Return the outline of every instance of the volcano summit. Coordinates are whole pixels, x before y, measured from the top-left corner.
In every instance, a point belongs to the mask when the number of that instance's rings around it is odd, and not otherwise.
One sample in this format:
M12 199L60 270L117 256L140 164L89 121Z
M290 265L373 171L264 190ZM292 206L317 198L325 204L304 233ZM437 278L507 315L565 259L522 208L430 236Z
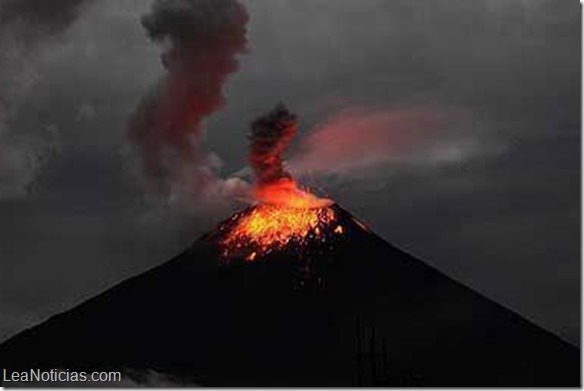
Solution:
M311 211L320 219L305 233L271 249L264 249L246 229L262 218L264 206L256 206L235 215L198 240L182 254L162 265L124 282L80 305L14 337L0 346L0 364L11 371L32 368L67 368L71 370L118 370L136 379L152 370L169 376L184 385L243 386L577 386L579 382L579 351L552 334L460 284L384 241L336 203ZM280 217L287 224L289 217Z
M579 386L580 357L578 349L387 243L334 201L320 198L299 187L283 165L282 154L296 130L296 117L281 106L252 123L250 163L256 176L255 205L232 216L169 262L128 280L82 304L12 338L0 346L0 366L13 371L32 368L121 371L137 381L151 371L169 376L183 385L240 386Z

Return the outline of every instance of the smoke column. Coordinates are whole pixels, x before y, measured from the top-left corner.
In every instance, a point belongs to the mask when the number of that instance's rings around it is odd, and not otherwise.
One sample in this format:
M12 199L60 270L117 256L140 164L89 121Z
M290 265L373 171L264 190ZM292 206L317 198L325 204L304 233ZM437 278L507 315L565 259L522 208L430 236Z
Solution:
M284 167L283 155L297 131L298 123L296 115L290 112L283 104L279 104L275 109L265 115L258 118L251 124L249 161L255 177L255 184L252 195L255 200L260 202L297 208L306 208L321 207L329 205L331 200L320 198L300 188L289 172Z
M202 153L199 147L204 120L223 106L224 100L222 89L228 75L236 71L238 67L236 55L244 51L246 44L246 25L248 17L244 7L235 0L159 0L154 3L150 13L143 17L142 22L147 34L153 41L162 43L166 49L161 59L167 73L154 90L142 100L129 123L129 138L138 149L145 174L161 192L172 192L178 189L189 192L194 198L216 184L209 155Z
M17 133L9 124L17 114L22 103L39 78L36 62L39 56L53 44L57 44L57 37L65 32L76 20L83 8L94 0L69 0L49 1L27 0L1 0L0 5L0 179L0 197L12 197L25 194L29 184L34 178L39 167L41 157L55 135L36 132L32 134Z
M249 160L255 176L257 184L260 186L270 184L282 179L291 179L291 175L285 170L282 156L296 133L297 129L297 117L293 114L281 103L274 110L267 114L256 119L252 124L252 129L250 137L251 142Z

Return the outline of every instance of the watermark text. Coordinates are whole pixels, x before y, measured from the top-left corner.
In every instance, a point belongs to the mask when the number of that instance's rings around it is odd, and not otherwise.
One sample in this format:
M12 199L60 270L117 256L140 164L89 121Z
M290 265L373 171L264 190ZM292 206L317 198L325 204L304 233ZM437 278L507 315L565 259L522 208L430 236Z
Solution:
M122 382L122 376L120 371L94 371L93 372L56 369L47 370L41 369L30 369L26 371L10 371L3 368L1 382L7 387L8 383L27 382Z

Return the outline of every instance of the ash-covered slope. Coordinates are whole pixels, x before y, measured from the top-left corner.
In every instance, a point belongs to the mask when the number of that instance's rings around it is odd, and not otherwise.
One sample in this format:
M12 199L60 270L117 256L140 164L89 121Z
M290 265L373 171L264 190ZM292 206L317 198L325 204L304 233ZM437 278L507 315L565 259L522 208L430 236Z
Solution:
M397 249L370 232L338 205L333 205L335 220L316 236L309 236L301 245L292 243L284 248L262 254L251 261L249 248L225 260L221 244L234 223L255 210L249 210L224 223L215 231L196 241L187 251L161 266L128 280L74 308L16 336L0 346L0 366L10 369L49 368L131 370L135 373L148 369L175 376L186 384L221 386L349 386L353 385L436 386L579 386L579 350L501 306L461 285L420 261Z

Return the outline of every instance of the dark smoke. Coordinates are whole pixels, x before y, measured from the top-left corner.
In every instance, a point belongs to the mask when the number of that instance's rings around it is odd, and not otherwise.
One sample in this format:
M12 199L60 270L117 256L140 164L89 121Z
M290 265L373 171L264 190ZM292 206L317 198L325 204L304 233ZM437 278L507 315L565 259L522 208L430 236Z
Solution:
M27 0L0 0L0 197L11 197L26 194L28 186L33 180L42 162L43 157L55 144L54 135L46 132L16 132L11 126L11 122L18 113L23 102L40 77L37 68L37 59L53 45L58 44L58 37L72 25L85 5L93 2L93 0L69 0L49 1Z
M138 149L145 174L152 181L158 190L164 193L187 188L192 197L207 191L216 179L209 164L209 156L198 150L204 120L224 105L222 88L228 76L238 69L237 54L243 52L246 46L246 27L248 16L243 6L235 0L159 0L154 3L150 13L143 17L142 22L150 39L165 45L166 49L161 58L167 73L154 90L142 100L131 120L129 128L129 138Z
M270 184L282 179L290 179L291 175L285 169L282 156L297 131L297 117L292 113L281 103L273 110L267 114L256 119L252 124L252 129L250 137L251 142L249 160L259 186Z

